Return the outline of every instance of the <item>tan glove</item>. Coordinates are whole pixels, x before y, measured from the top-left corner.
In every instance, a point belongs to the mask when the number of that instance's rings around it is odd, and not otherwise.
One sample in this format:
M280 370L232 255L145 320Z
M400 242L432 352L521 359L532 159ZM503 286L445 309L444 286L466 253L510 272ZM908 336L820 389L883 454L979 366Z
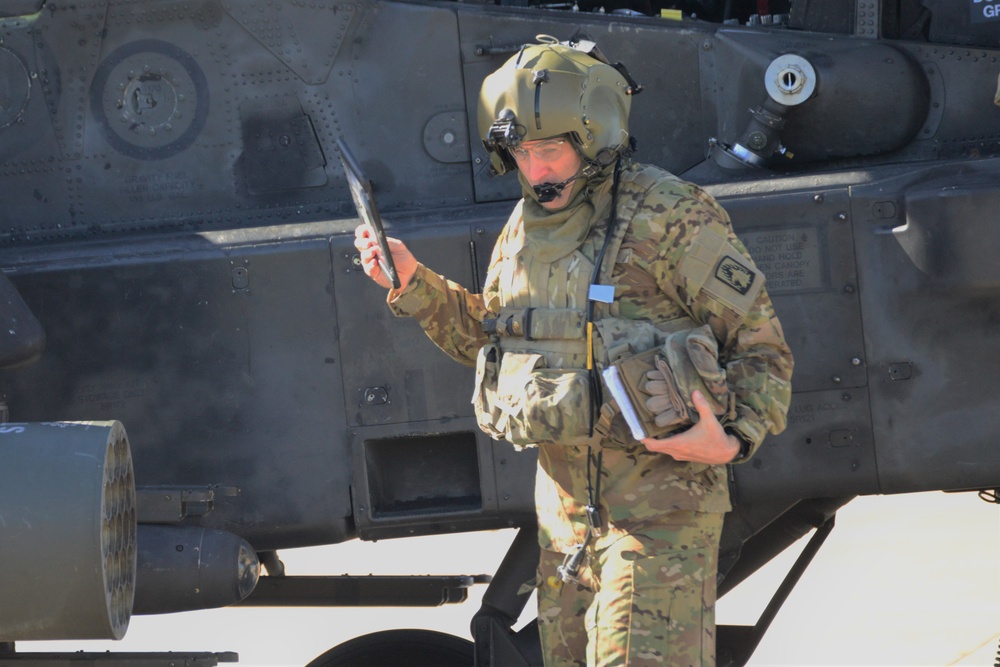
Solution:
M646 406L655 416L655 423L660 427L665 428L675 424L679 424L689 420L689 413L684 401L679 392L669 367L664 359L657 354L654 361L656 369L646 372L647 381L642 390L651 395L646 401Z
M670 335L654 359L655 370L647 371L643 391L649 395L645 405L655 416L655 423L659 427L679 426L697 421L697 412L692 403L691 394L698 389L712 405L713 413L720 417L727 415L731 419L735 416L731 393L728 388L725 371L719 364L717 342L707 324L694 329L680 331Z

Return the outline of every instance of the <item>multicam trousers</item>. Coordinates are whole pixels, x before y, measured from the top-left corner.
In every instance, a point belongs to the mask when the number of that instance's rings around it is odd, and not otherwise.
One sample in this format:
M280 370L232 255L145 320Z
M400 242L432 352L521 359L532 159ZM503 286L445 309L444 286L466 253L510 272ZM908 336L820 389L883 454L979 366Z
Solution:
M672 512L663 522L648 526L590 555L588 566L581 570L578 583L560 583L555 573L565 556L542 549L538 575L538 616L545 667L712 667L715 663L715 613L718 549L723 513Z

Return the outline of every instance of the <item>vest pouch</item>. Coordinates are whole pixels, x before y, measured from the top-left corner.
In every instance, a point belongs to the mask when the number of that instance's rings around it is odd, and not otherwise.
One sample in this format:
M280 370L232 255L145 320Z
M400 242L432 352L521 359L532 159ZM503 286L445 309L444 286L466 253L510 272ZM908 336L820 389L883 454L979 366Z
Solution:
M590 389L588 371L581 369L554 369L545 367L545 360L542 354L507 352L503 354L497 396L497 405L503 415L496 425L497 430L506 430L505 438L514 445L521 446L542 443L574 444L590 438Z
M613 363L621 390L610 384L607 375L605 381L631 429L634 438L647 437L661 437L675 430L681 425L689 422L687 411L672 375L663 376L657 375L656 359L661 353L660 348L653 348L642 353L623 358ZM660 381L655 400L651 397L652 393L647 389L651 375Z
M734 397L728 388L726 372L720 365L717 342L708 324L699 327L677 331L666 336L665 342L660 346L614 363L633 415L647 436L657 438L666 436L697 421L697 413L690 395L696 390L700 391L710 403L713 413L724 422L735 418Z
M499 350L495 344L487 344L481 348L477 356L476 373L472 402L479 427L494 439L503 439L507 436L504 430L498 430L496 425L501 419L503 414L497 405L497 394L499 378Z

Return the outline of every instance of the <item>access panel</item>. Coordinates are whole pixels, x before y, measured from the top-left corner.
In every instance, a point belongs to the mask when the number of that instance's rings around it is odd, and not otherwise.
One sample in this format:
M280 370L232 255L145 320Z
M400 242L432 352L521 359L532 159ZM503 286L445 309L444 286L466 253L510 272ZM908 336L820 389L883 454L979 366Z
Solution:
M351 537L348 455L344 438L340 367L327 226L301 225L242 232L183 234L153 239L56 246L8 252L5 261L10 277L46 331L47 347L36 365L0 373L0 385L13 421L120 420L125 424L132 448L137 488L165 488L164 496L212 497L210 502L187 504L186 520L238 533L258 549L337 542Z
M795 358L792 401L786 431L778 436L770 436L749 464L732 467L739 501L778 497L808 498L872 493L878 489L868 400L867 371L848 189L809 188L791 178L787 182L742 185L738 196L720 187L714 191L731 216L737 233L767 278L767 288Z

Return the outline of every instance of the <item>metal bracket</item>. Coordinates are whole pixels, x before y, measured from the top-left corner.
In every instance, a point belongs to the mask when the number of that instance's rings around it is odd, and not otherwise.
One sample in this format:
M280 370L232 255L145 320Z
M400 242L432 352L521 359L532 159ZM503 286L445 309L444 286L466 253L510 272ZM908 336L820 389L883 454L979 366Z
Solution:
M240 489L235 487L211 486L207 487L151 486L136 489L137 519L138 523L178 523L186 518L206 516L213 511L216 497L234 497L240 495Z
M881 21L880 12L881 1L877 0L856 0L855 15L855 36L864 38L877 39L880 34L880 25Z
M468 588L477 583L489 583L489 575L418 576L342 575L338 576L261 576L252 594L237 605L242 606L273 607L370 607L389 606L412 607L431 607L464 602L468 595Z
M718 655L718 667L745 665L754 652L779 611L831 532L835 524L835 514L818 527L818 528L791 568L754 626L721 626L717 627L718 644L731 650L728 655Z

